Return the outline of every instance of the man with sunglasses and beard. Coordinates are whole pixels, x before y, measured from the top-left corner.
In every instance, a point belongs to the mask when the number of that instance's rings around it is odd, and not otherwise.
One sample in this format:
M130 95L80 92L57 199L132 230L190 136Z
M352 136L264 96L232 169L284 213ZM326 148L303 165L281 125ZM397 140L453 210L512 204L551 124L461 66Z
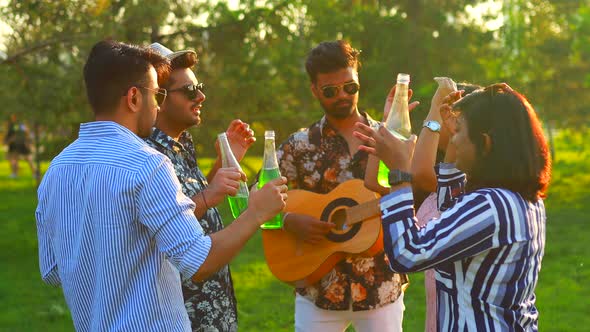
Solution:
M206 178L199 168L191 134L186 130L201 123L201 107L206 98L203 92L204 84L199 82L191 69L197 64L197 54L192 50L174 52L159 43L154 43L149 47L171 60L171 70L170 77L165 86L168 92L167 99L163 104L157 118L154 130L147 140L148 144L170 158L184 194L192 199L196 205L195 213L206 235L223 229L222 219L216 206L222 202L226 195L236 195L240 179L245 180L245 174L236 168L221 168L221 160L219 150L217 160ZM182 287L186 308L194 331L237 331L237 306L229 267L227 265L206 280L198 282L189 279L183 282ZM255 141L254 134L247 124L239 120L233 120L226 131L233 153L240 161L248 149Z
M357 149L361 143L353 134L355 122L361 122L377 129L379 124L357 108L360 87L358 77L360 62L358 58L360 52L343 40L321 43L310 52L306 61L306 69L311 81L311 90L324 110L324 116L314 124L293 134L278 148L278 155L281 174L288 178L289 189L301 189L319 193L327 193L344 181L364 178L368 154ZM403 292L408 282L405 275L392 272L383 252L373 257L351 255L339 263L317 283L308 287L296 289L295 310L295 331L344 331L350 323L359 331L401 331L404 307ZM303 214L287 213L284 218L284 229L295 234L298 238L311 244L317 244L330 230L334 225Z

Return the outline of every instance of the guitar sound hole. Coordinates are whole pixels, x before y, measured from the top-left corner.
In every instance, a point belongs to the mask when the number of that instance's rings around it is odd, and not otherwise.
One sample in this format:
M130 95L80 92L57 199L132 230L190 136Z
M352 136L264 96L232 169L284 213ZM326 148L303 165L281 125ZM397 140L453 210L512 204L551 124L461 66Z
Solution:
M345 223L346 221L346 213L344 208L339 209L335 210L331 216L330 221L335 224L335 228L334 229L338 231L346 231L348 227L347 227Z
M330 221L336 224L334 229L326 235L327 239L333 242L345 242L353 238L359 231L361 227L360 222L351 226L346 226L344 223L346 219L346 214L345 210L349 207L359 204L354 199L346 197L342 197L334 200L327 204L320 217L320 220L326 221Z

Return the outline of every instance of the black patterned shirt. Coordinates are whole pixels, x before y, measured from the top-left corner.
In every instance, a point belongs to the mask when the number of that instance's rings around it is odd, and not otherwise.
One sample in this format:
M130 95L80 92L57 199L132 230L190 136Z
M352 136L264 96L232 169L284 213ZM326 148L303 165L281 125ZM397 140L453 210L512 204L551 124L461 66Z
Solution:
M287 178L289 189L301 189L319 193L328 193L341 183L354 178L364 179L368 156L366 152L360 151L351 156L346 140L333 128L328 123L324 116L320 121L291 135L279 148L277 154L279 161L281 174ZM312 301L319 308L330 310L349 310L352 301L353 311L374 309L396 301L407 284L407 276L393 272L389 267L389 262L383 252L373 257L365 257L357 255L350 255L338 264L316 284L305 288L298 288L296 292ZM363 113L367 123L376 129L380 124Z
M237 331L237 306L229 266L226 266L203 282L194 282L189 278L183 282L182 289L186 307L193 331ZM188 131L183 132L177 141L155 127L151 136L145 140L151 146L168 157L172 162L183 192L187 197L192 197L208 187L207 180L198 166L192 137ZM205 234L210 234L223 229L222 219L217 208L209 208L199 220Z

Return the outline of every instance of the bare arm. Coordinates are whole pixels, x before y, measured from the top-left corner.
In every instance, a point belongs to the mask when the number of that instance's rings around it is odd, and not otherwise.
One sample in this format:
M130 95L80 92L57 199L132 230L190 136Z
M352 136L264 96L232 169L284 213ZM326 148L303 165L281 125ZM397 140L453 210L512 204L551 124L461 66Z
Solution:
M417 189L428 192L432 192L436 191L437 182L434 167L436 160L437 150L440 148L444 150L447 146L439 147L439 142L446 145L445 141L450 141L450 137L452 132L443 118L441 111L450 112L449 107L441 108L447 99L444 98L454 91L455 87L454 83L449 78L442 78L445 82L439 82L439 86L432 99L430 109L425 121L435 121L442 125L441 132L434 132L427 128L422 128L416 144L411 167L411 172L413 176L413 186ZM444 135L445 140L441 142L441 135Z
M199 219L205 214L208 209L215 207L222 202L226 195L236 196L240 180L246 181L246 177L245 173L237 168L229 167L227 168L221 168L215 172L215 175L209 183L208 187L190 198L196 203L195 214Z
M242 248L253 234L258 230L260 225L273 216L280 212L285 206L287 186L285 184L287 180L284 177L274 180L266 184L262 189L253 191L250 196L248 208L230 225L222 230L211 235L211 247L208 256L198 270L192 277L193 281L202 281L229 263Z

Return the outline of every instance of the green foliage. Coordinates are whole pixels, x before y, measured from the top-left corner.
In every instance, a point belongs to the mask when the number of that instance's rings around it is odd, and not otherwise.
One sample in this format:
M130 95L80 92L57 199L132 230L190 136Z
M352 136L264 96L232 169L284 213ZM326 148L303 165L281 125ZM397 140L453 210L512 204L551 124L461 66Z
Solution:
M1 18L15 31L4 41L9 59L0 63L0 88L7 92L0 117L15 112L38 126L47 159L51 158L66 142L76 137L78 124L93 118L86 102L81 70L89 50L96 41L108 37L127 42L142 44L158 41L173 49L192 48L198 51L200 62L196 70L199 79L208 85L207 99L202 110L204 125L193 130L199 151L208 156L213 156L212 139L236 117L249 122L260 136L264 129L275 129L280 142L297 128L309 125L323 113L309 90L309 83L303 64L309 50L323 40L346 39L362 51L361 88L360 107L380 119L384 98L399 72L411 73L414 99L423 102L414 117L414 127L419 128L435 87L433 76L450 76L457 80L485 84L504 80L529 97L544 119L559 127L576 125L588 121L590 96L585 90L590 82L588 36L590 21L588 1L511 0L499 3L501 11L482 14L484 21L502 15L505 23L498 29L489 30L469 14L467 10L487 2L459 0L449 1L337 0L246 0L231 8L226 1L150 1L112 0L82 1L60 0L53 1L13 0L0 10ZM256 144L253 153L262 153L262 144Z

